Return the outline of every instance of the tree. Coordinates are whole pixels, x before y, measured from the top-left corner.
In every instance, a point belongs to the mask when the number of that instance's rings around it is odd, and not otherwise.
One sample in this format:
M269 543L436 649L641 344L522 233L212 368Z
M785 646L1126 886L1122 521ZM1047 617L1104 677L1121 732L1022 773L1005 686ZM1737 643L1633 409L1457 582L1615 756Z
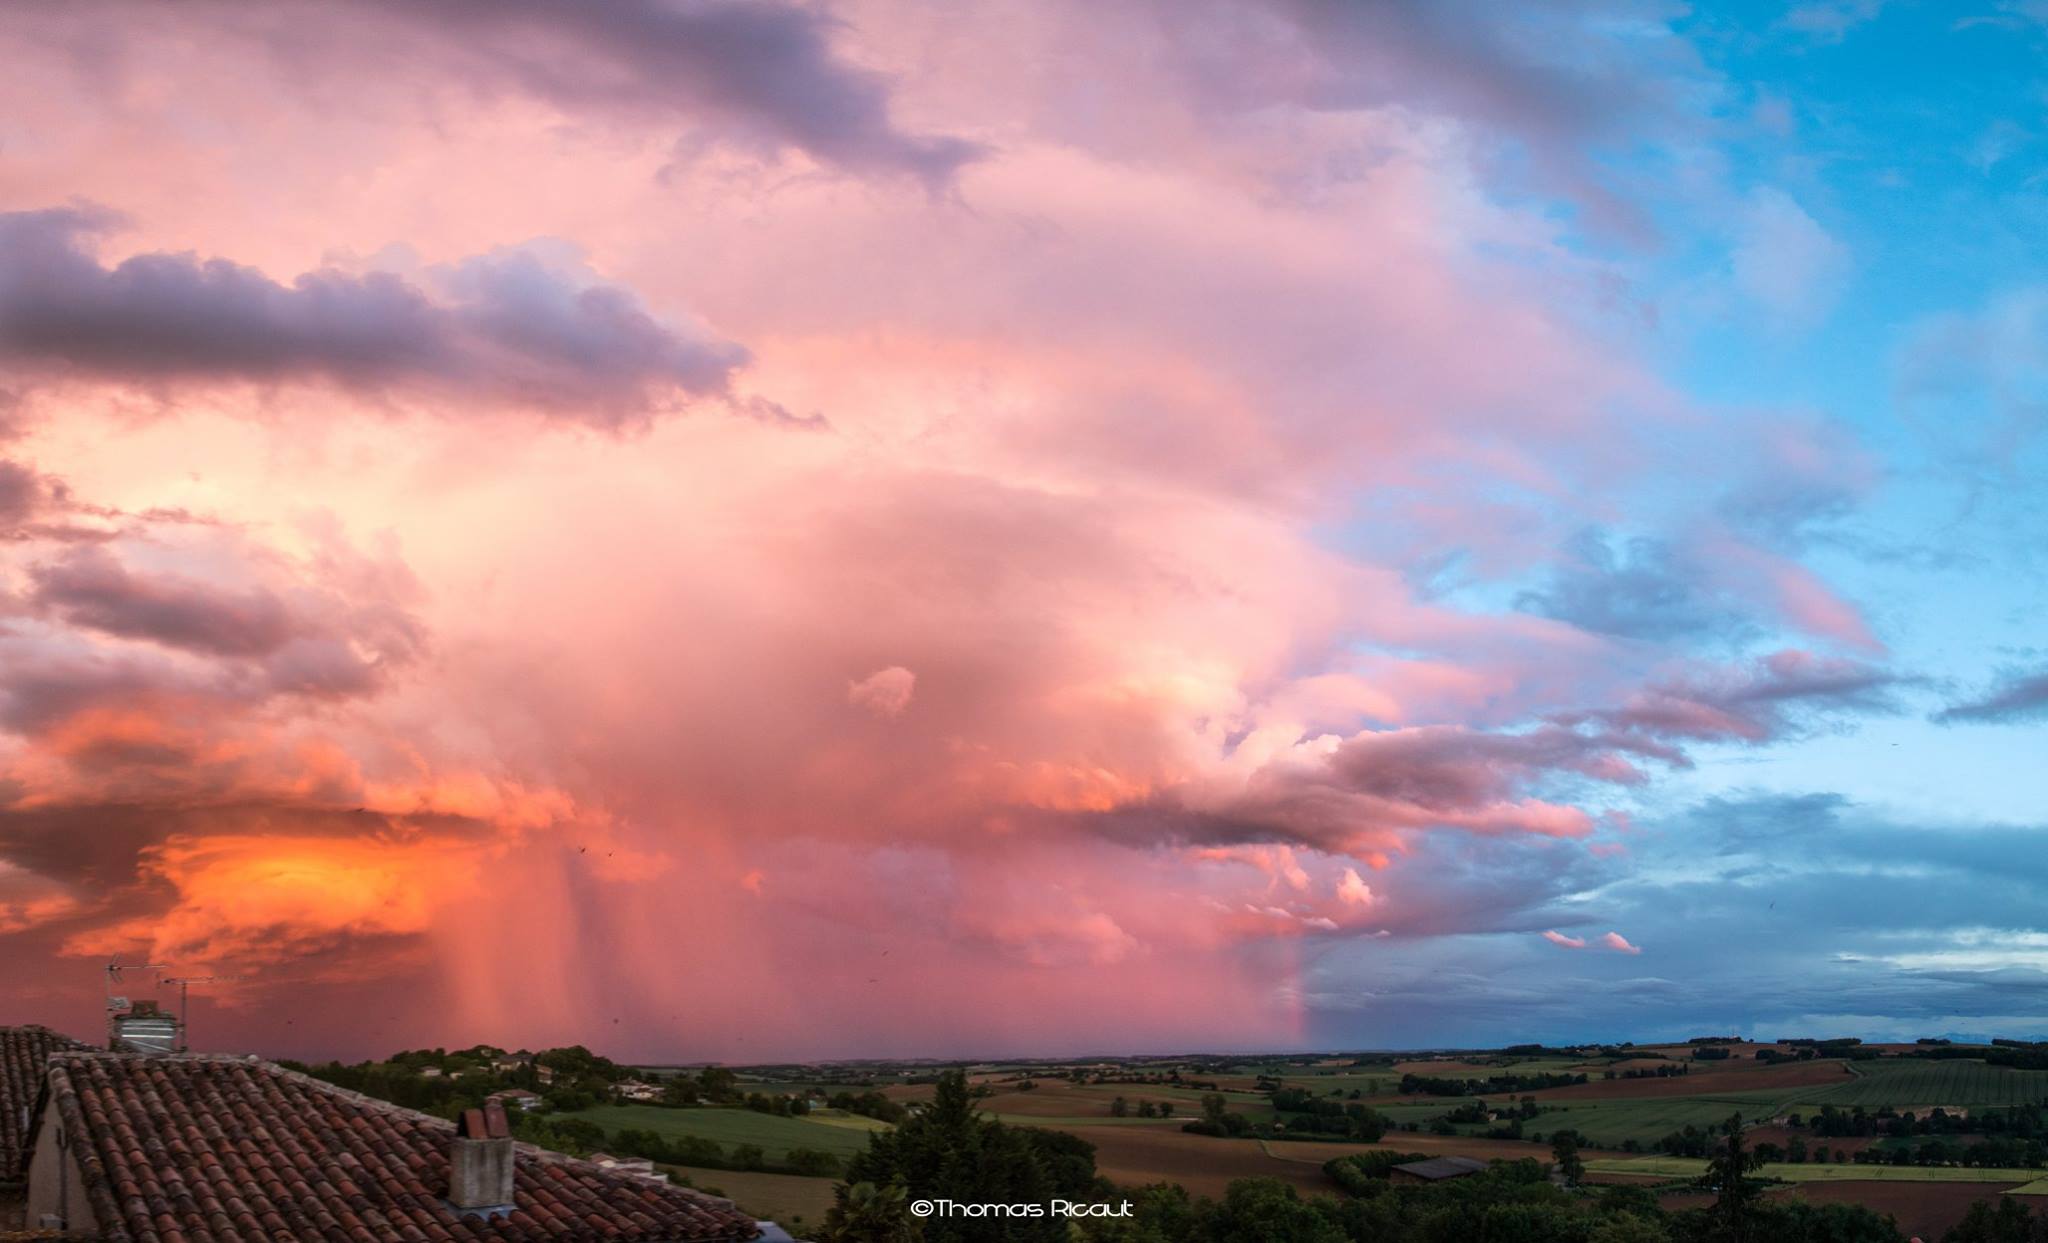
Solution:
M835 1190L835 1203L827 1213L819 1243L916 1243L921 1238L920 1223L910 1212L907 1188L898 1180L879 1187L873 1183L840 1184Z
M1980 1200L1973 1204L1961 1222L1944 1237L1943 1243L2035 1243L2048 1233L2048 1223L2038 1223L2015 1197L2001 1196L1996 1205Z
M891 1130L871 1134L867 1148L849 1163L845 1181L883 1186L900 1180L913 1198L973 1203L1044 1204L1055 1198L1084 1199L1101 1194L1094 1171L1094 1146L1072 1135L1009 1126L979 1114L964 1073L955 1069L939 1076L931 1105ZM1067 1222L1053 1217L963 1218L940 1216L925 1221L922 1237L932 1243L1065 1243Z
M836 1173L839 1167L838 1158L832 1153L820 1150L799 1147L790 1149L786 1154L785 1163L793 1173L809 1176L826 1176Z
M1595 1227L1587 1238L1587 1243L1670 1243L1671 1235L1664 1225L1650 1218L1630 1213L1621 1213L1605 1218Z
M703 1098L715 1102L720 1102L732 1099L737 1095L737 1076L731 1070L721 1067L707 1067L698 1073L699 1090Z
M1214 1233L1225 1239L1259 1240L1263 1243L1348 1243L1347 1236L1334 1212L1334 1203L1324 1198L1303 1200L1292 1186L1271 1178L1244 1178L1229 1183Z
M1580 1138L1574 1130L1564 1129L1556 1133L1553 1140L1553 1154L1559 1171L1568 1185L1576 1185L1584 1178L1585 1166L1580 1153Z
M1709 1189L1718 1192L1713 1214L1721 1225L1726 1238L1735 1243L1750 1243L1751 1210L1762 1189L1749 1175L1762 1163L1744 1147L1741 1114L1734 1114L1724 1126L1723 1139L1714 1147L1705 1181Z
M1130 1109L1125 1098L1119 1095L1113 1099L1109 1107L1111 1116L1119 1118L1127 1117Z

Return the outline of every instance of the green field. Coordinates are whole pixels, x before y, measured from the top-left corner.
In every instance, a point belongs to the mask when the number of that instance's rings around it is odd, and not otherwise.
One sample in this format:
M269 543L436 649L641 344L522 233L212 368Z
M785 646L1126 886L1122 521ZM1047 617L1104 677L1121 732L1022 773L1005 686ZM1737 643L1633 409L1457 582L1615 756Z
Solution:
M1432 1120L1456 1108L1464 1102L1459 1099L1446 1099L1440 1103L1396 1104L1375 1104L1368 1107L1397 1127L1412 1122L1425 1127Z
M1840 1083L1809 1088L1797 1095L1799 1105L1834 1104L1837 1108L1894 1106L1899 1107L1945 1105L1979 1108L2032 1104L2048 1098L2048 1071L2020 1070L1969 1060L1902 1059L1848 1064L1856 1075Z
M1179 1121L1189 1121L1202 1115L1201 1102L1208 1090L1176 1085L1133 1084L1107 1083L1063 1087L1055 1090L1101 1100L1102 1117L1088 1121L1109 1121L1108 1111L1114 1098L1121 1095L1134 1107L1139 1100L1173 1103ZM1269 1120L1276 1115L1266 1095L1243 1092L1225 1091L1220 1094L1226 1098L1228 1111L1241 1113L1254 1122ZM1017 1120L1029 1124L1022 1114Z
M1679 1097L1574 1102L1564 1108L1549 1106L1535 1119L1524 1122L1525 1130L1547 1134L1567 1128L1577 1130L1596 1147L1616 1147L1630 1140L1649 1146L1689 1124L1705 1131L1726 1122L1732 1114L1740 1113L1748 1122L1773 1115L1774 1094L1744 1094L1721 1096Z
M1061 1116L991 1113L987 1115L1008 1125L1060 1129L1078 1126L1098 1127L1107 1126L1141 1126L1178 1128L1195 1119L1195 1114L1178 1115L1167 1118L1143 1118L1132 1116L1120 1118L1109 1116Z
M773 1173L731 1171L690 1167L673 1167L686 1177L691 1186L732 1200L744 1210L759 1218L772 1220L797 1230L822 1223L834 1200L834 1180Z
M647 1105L607 1105L560 1115L593 1122L611 1133L624 1129L646 1130L668 1137L691 1136L713 1140L729 1147L748 1143L760 1146L771 1160L781 1160L791 1149L804 1148L832 1153L843 1159L865 1149L869 1129L765 1114L741 1109L705 1108L669 1108Z
M1790 1182L1851 1182L2029 1183L2042 1178L2042 1172L2034 1169L1888 1166L1851 1164L1771 1163L1758 1170L1759 1177ZM1587 1172L1667 1178L1694 1178L1706 1173L1706 1160L1672 1157L1648 1157L1640 1158L1587 1160Z
M812 1125L837 1126L865 1132L889 1129L889 1124L867 1116L837 1109L812 1109L801 1120Z
M1623 1100L1575 1101L1524 1125L1532 1131L1548 1132L1569 1126L1600 1147L1614 1147L1631 1140L1648 1146L1689 1124L1704 1129L1719 1125L1735 1112L1752 1122L1795 1111L1812 1117L1824 1105L1872 1110L1888 1105L1900 1109L1923 1109L1938 1105L1976 1109L2032 1103L2048 1098L2048 1071L2021 1071L1965 1060L1941 1061L1905 1060L1850 1064L1855 1074L1838 1082L1676 1097Z
M1419 1063L1407 1064L1407 1072L1427 1077L1451 1080L1483 1079L1505 1075L1572 1074L1586 1073L1591 1078L1598 1078L1598 1070L1588 1071L1584 1059L1558 1058L1525 1058L1503 1065L1475 1064L1471 1065ZM1379 1071L1379 1077L1397 1085L1401 1074Z
M1323 1074L1311 1073L1293 1073L1281 1077L1283 1083L1320 1095L1328 1095L1334 1087L1344 1094L1356 1090L1366 1096L1395 1091L1400 1077L1386 1072L1346 1071L1338 1073Z

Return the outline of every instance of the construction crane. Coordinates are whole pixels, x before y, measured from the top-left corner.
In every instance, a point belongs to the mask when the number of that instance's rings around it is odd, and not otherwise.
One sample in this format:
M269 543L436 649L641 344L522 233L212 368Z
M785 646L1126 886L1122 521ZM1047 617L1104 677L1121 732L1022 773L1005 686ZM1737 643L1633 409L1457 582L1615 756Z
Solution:
M188 1007L190 985L237 981L240 977L229 975L212 975L214 976L163 978L159 980L160 985L176 985L179 991L178 1031L179 1035L178 1052L189 1051Z

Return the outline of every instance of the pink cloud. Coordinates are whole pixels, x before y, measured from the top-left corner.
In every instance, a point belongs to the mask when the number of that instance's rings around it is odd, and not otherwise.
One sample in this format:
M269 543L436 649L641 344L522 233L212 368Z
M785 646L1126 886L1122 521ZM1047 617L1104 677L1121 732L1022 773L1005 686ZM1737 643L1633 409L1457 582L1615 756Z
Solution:
M127 224L44 218L19 230L0 348L26 370L0 470L0 656L19 674L0 689L0 986L44 988L91 1013L91 977L65 947L259 959L314 1013L362 1014L357 1047L584 1040L619 1019L619 1055L719 1057L1285 1043L1303 1038L1303 964L1332 939L1500 927L1429 863L1437 843L1578 859L1609 801L1645 788L1700 740L1761 742L1882 697L1882 673L1802 652L1735 670L1425 587L1454 548L1489 586L1529 576L1676 458L1710 484L1742 465L1668 448L1696 432L1610 319L1612 268L1573 258L1552 214L1490 199L1469 139L1444 125L1501 110L1434 94L1404 61L1379 68L1431 106L1333 108L1284 86L1307 43L1248 49L1260 102L1220 100L1185 58L1229 26L1032 3L991 24L878 3L862 9L706 6L711 18L764 24L760 59L705 58L706 23L635 3L567 19L522 2L464 30L447 17L197 5L191 28L142 5L132 27L21 9L0 20L21 71L0 92L35 133L10 149L9 208L103 201ZM1766 582L1773 614L1850 641L1853 621L1759 536L1700 541L1720 582ZM322 1026L252 1006L237 1031L280 1052ZM693 400L822 413L810 430L691 413ZM1071 67L1110 25L1116 74L1044 74L1019 42ZM401 35L416 54L360 90L363 57ZM176 124L134 101L177 98Z
M1587 942L1581 938L1570 937L1553 930L1547 930L1541 934L1544 939L1554 944L1564 948L1577 950L1586 948Z
M915 673L900 666L891 666L877 671L863 679L848 683L847 699L849 703L883 717L897 717L909 706L915 687Z
M1625 954L1636 955L1642 953L1641 948L1630 943L1620 933L1610 931L1601 938L1601 944L1611 950Z

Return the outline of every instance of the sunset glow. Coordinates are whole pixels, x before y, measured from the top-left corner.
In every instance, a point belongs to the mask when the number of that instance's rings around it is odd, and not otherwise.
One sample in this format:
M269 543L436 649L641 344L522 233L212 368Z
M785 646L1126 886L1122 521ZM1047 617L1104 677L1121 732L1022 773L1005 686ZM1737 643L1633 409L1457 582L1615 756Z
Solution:
M194 999L197 1046L354 1057L407 1046L593 1044L624 1060L1340 1047L1669 1036L1796 1022L1817 1036L2039 1031L2040 963L1981 951L2042 928L2041 865L2043 299L2038 64L2048 27L2023 4L1966 27L1924 9L1832 25L1619 0L1547 5L1075 0L352 3L12 5L0 101L0 943L1 1019L94 1033L108 957L236 978ZM1928 58L1910 84L1843 69L1854 41ZM1980 82L1976 114L1930 120L1893 93ZM1993 930L1958 964L1956 927Z

